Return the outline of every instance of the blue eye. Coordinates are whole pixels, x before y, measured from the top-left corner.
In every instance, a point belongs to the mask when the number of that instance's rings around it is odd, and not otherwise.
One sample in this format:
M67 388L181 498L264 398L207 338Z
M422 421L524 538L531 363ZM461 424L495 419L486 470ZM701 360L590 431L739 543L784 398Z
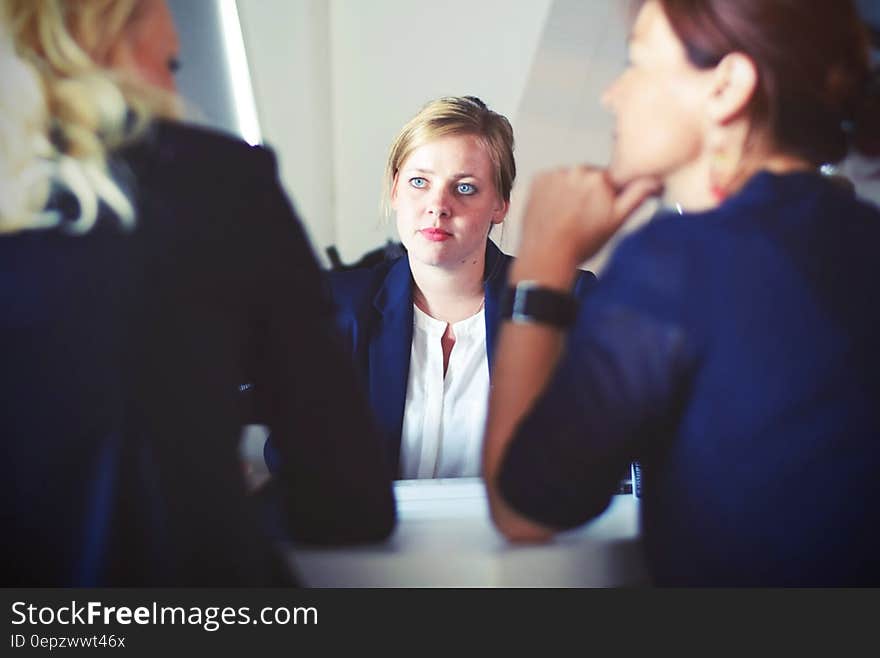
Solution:
M421 189L427 186L427 180L422 177L414 177L410 179L409 178L409 182L412 187L419 189Z
M459 183L456 188L459 194L466 195L470 195L475 194L477 190L475 186L469 183Z

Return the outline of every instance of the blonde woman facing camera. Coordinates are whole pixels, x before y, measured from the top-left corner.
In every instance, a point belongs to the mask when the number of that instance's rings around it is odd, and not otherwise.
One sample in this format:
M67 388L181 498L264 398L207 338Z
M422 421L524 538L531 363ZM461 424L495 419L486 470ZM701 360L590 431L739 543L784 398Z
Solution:
M0 510L4 533L0 586L192 585L213 586L292 584L284 556L277 553L253 497L248 497L237 446L245 410L240 408L239 383L253 382L282 457L273 489L283 501L285 530L298 540L332 543L378 540L390 534L395 518L390 475L365 401L359 397L347 357L331 340L332 320L317 263L279 182L271 151L175 121L174 73L178 42L168 9L162 0L3 0L0 6L0 305L0 440L4 453Z
M402 128L391 147L386 169L386 191L407 255L368 269L332 273L330 278L340 326L369 393L371 405L384 436L393 468L400 479L479 476L481 446L489 386L489 369L494 353L494 340L500 316L500 297L511 260L488 239L489 231L505 219L515 176L513 131L507 118L489 109L478 97L444 97L429 103ZM576 295L586 291L596 278L588 272L577 278Z

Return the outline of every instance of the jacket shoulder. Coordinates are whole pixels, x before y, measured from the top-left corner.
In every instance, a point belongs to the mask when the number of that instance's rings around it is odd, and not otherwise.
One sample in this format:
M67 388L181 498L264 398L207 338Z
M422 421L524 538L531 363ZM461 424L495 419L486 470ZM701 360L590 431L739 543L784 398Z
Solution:
M338 312L343 314L348 313L358 314L371 306L373 299L384 284L390 270L399 259L386 261L369 267L332 271L327 274L327 282Z
M182 122L157 120L149 127L144 135L134 143L124 148L121 153L137 162L147 161L160 166L199 171L210 170L235 170L237 178L249 173L252 177L274 176L276 161L273 149L263 146L254 146L235 136L208 128ZM229 166L232 161L238 164L234 169Z
M495 264L494 269L487 281L488 286L487 290L500 298L504 293L507 283L507 274L511 265L515 262L515 257L508 255L495 248L497 252L494 260ZM584 298L594 287L598 282L596 275L588 270L578 270L574 283L573 290L573 295L579 299Z

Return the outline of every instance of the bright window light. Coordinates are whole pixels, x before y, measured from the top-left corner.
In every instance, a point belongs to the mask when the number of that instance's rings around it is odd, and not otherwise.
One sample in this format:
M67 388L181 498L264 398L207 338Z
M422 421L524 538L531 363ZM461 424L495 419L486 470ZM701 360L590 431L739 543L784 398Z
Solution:
M241 135L251 145L260 144L262 140L254 98L253 89L249 72L240 21L235 0L219 0L221 22L225 51L232 84L236 117Z

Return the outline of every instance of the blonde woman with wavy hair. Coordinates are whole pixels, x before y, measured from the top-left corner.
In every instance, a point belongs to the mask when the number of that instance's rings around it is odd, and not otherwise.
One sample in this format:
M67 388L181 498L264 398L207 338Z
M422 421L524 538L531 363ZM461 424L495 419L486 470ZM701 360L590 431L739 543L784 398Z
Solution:
M129 199L108 171L107 158L110 150L137 136L151 116L175 117L179 111L171 76L160 67L138 66L131 45L146 38L152 13L143 11L145 6L155 5L158 11L168 11L164 3L108 0L68 3L49 0L3 0L4 30L9 33L2 46L3 90L0 100L3 195L0 204L0 233L58 225L61 214L44 209L53 185L61 185L79 200L79 215L64 223L67 230L80 233L88 231L95 223L99 202L107 203L123 226L132 226L135 213ZM177 53L176 37L169 42L158 42L170 53ZM130 64L116 69L108 76L107 65ZM169 69L177 56L170 54ZM142 77L155 84L145 84Z
M339 543L383 539L392 529L395 517L390 475L348 362L329 337L333 333L314 255L280 184L272 151L171 119L177 115L173 72L177 66L178 38L167 6L160 0L2 0L0 140L0 433L4 452L0 511L5 533L0 585L47 586L114 585L287 585L294 581L248 498L237 445L243 423L250 419L240 389L250 390L263 422L272 428L283 461L278 474L256 499L270 503L280 526L300 540Z

